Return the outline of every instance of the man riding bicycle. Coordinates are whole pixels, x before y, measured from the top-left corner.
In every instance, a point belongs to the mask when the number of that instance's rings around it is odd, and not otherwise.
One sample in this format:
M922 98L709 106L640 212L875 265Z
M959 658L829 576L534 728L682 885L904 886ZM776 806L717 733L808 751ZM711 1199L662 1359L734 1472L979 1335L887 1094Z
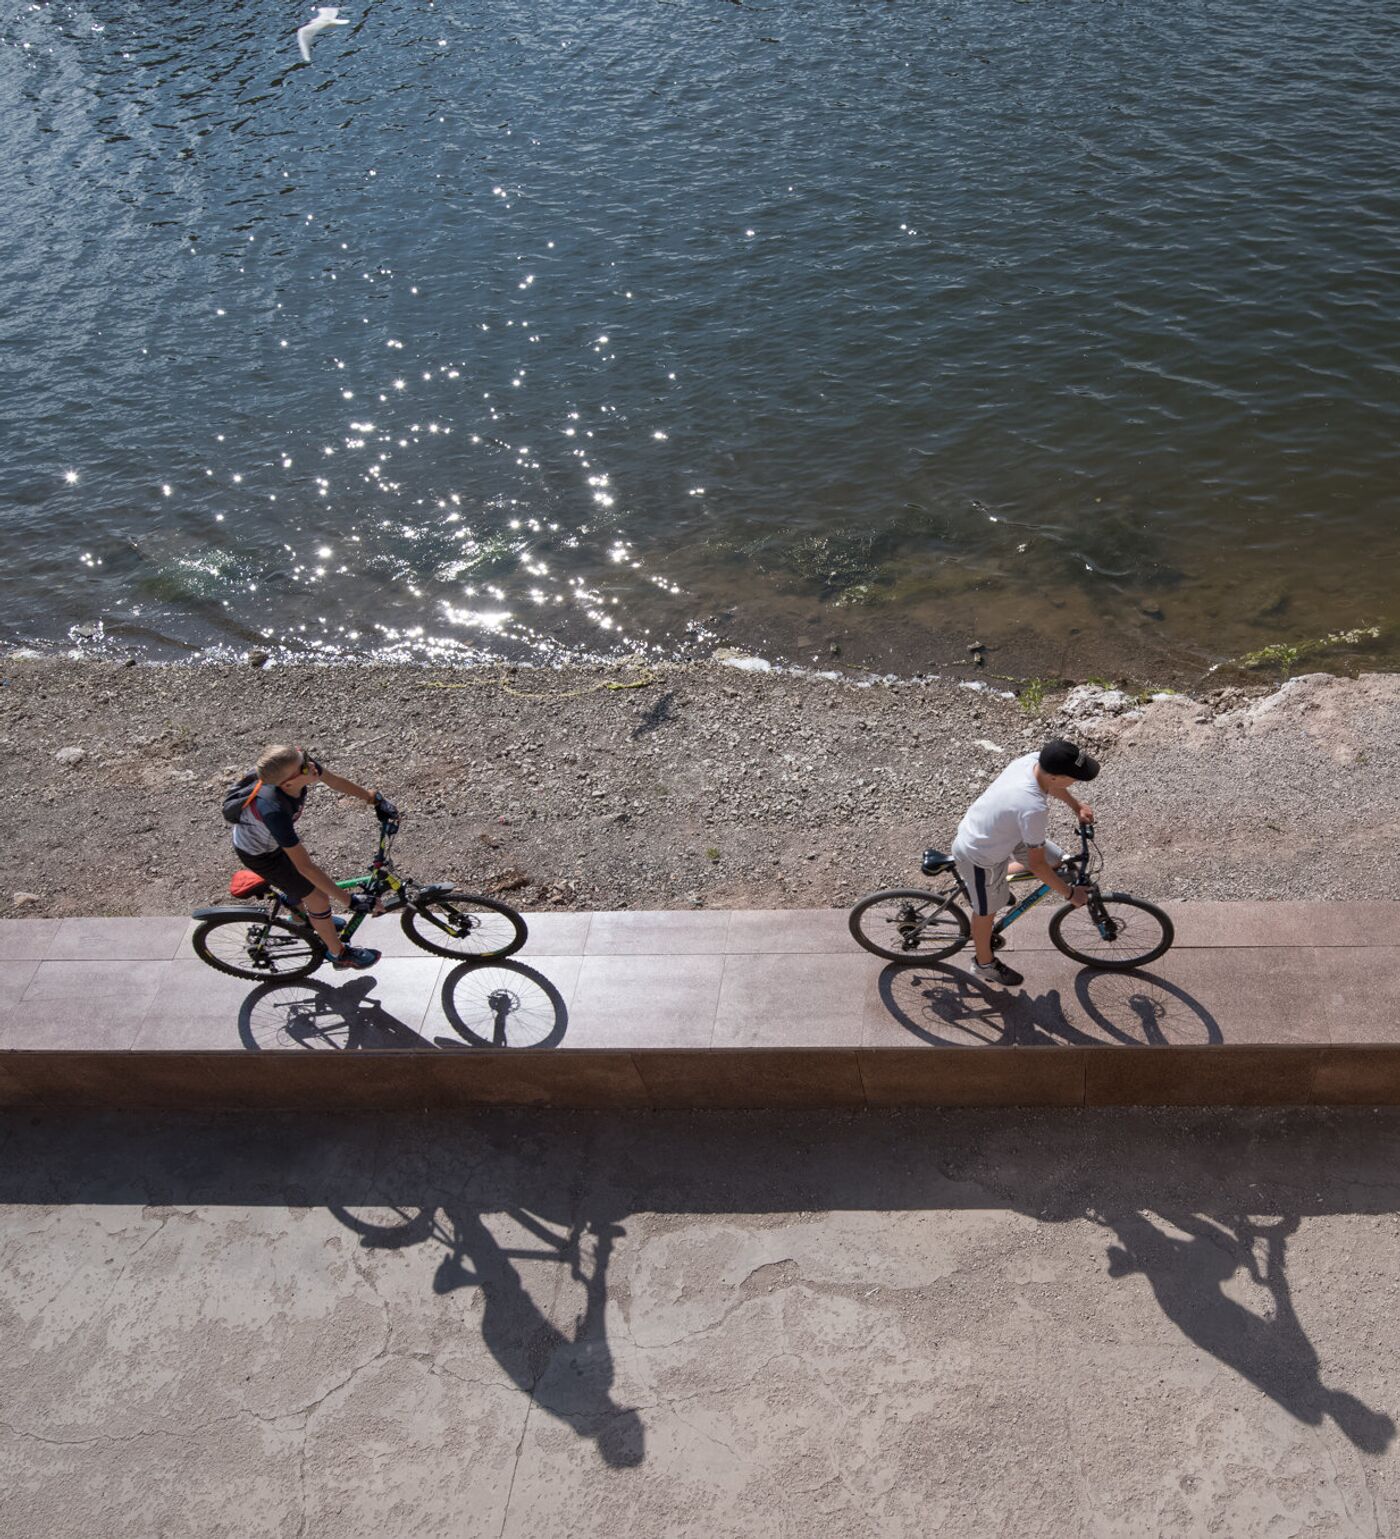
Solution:
M1090 781L1099 773L1099 763L1069 741L1057 738L1038 751L1015 759L972 805L960 823L951 853L972 902L971 930L975 949L974 974L982 980L1013 988L1024 981L1022 975L993 956L992 940L997 910L1011 902L1008 878L1014 862L1016 871L1027 870L1061 896L1082 907L1090 895L1089 887L1072 887L1057 873L1065 853L1046 837L1051 796L1070 806L1082 824L1093 822L1093 810L1070 793L1071 784Z
M293 827L303 811L307 790L318 783L371 805L383 822L397 818L397 808L377 791L369 791L322 767L302 749L275 744L264 750L256 765L256 783L243 802L232 832L233 847L243 865L263 878L300 908L326 945L334 968L361 970L374 966L381 958L379 950L342 944L331 912L332 904L350 908L355 904L311 858Z

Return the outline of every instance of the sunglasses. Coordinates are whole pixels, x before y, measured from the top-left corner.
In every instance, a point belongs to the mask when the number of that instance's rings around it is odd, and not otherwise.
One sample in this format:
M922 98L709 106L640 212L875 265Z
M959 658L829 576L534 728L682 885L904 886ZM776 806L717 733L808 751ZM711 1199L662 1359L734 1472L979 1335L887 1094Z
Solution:
M300 754L300 762L297 770L286 776L277 784L281 785L298 776L307 774L310 769L320 773L320 765L304 750L298 750Z

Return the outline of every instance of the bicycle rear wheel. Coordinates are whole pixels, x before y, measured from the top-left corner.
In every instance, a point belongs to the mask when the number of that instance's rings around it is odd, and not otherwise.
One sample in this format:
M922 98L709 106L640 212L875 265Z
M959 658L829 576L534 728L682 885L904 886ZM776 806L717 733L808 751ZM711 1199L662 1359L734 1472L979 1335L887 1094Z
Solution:
M404 932L415 944L435 954L462 960L500 959L517 952L527 939L528 931L524 919L508 905L489 898L448 890L419 900L402 912L401 925Z
M933 960L953 954L965 945L971 932L967 914L957 902L955 891L939 893L912 889L877 892L862 899L850 910L849 927L853 938L866 950L885 959L895 961Z
M309 975L325 960L326 948L314 931L280 917L274 918L252 910L247 917L227 915L205 921L197 927L191 939L194 950L207 965L232 976L263 982L270 980L291 980Z
M1157 906L1121 893L1111 893L1092 900L1079 910L1068 904L1058 910L1049 923L1049 939L1064 954L1093 968L1121 971L1145 965L1165 953L1174 942L1174 928L1170 917Z

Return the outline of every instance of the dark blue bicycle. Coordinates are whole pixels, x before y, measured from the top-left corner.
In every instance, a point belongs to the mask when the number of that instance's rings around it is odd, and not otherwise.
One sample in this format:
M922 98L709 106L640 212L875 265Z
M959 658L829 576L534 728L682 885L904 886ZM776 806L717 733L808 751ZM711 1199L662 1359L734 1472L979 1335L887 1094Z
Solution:
M1164 954L1175 941L1171 918L1155 905L1120 892L1103 892L1097 879L1103 864L1092 825L1080 824L1080 853L1068 857L1060 869L1069 884L1089 887L1091 896L1080 909L1067 902L1049 920L1049 939L1057 949L1074 960L1101 969L1124 970L1145 965ZM969 896L950 855L928 849L923 858L922 872L935 880L933 889L898 889L878 892L860 899L849 913L851 936L866 950L891 961L929 961L953 955L970 939ZM1034 883L997 923L993 933L993 949L1003 946L1005 929L1051 893L1052 889L1026 872L1012 878L1013 883Z

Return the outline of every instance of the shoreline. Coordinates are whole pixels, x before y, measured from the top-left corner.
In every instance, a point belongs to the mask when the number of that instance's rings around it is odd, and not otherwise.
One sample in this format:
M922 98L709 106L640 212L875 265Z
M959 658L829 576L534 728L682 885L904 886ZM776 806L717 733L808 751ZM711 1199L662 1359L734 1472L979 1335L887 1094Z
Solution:
M946 846L965 807L1010 758L1060 733L1083 740L1105 763L1093 793L1109 883L1158 899L1400 898L1400 876L1388 854L1400 824L1400 777L1391 748L1400 733L1400 674L1302 675L1285 684L1139 699L1093 686L1046 694L1038 709L967 679L831 678L829 671L749 670L721 662L447 668L399 664L137 665L10 654L0 661L0 738L9 768L1 795L9 856L0 909L7 917L179 913L219 898L234 867L218 806L222 791L269 740L302 742L343 774L386 790L405 810L396 856L409 873L501 893L522 908L844 907L871 888L918 883L918 857L928 843ZM309 806L302 834L322 865L341 871L363 866L374 830L362 807L322 793Z

